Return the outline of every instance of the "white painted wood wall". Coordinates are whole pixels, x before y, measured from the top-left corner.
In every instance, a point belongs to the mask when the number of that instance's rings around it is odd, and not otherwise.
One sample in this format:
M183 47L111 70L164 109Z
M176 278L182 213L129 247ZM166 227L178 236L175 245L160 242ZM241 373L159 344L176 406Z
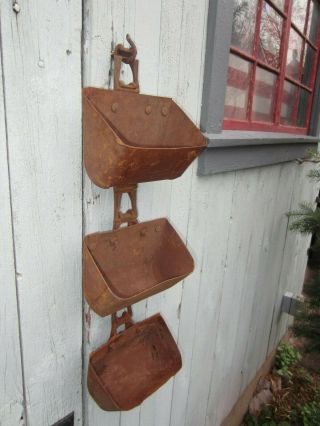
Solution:
M49 426L71 412L75 411L75 423L90 426L218 426L286 329L288 318L279 316L281 297L286 290L300 291L306 263L306 251L309 239L288 231L286 213L302 200L313 201L316 189L305 177L309 166L293 163L199 178L196 174L196 162L179 180L140 184L138 195L140 220L167 216L186 242L196 261L196 271L181 284L134 306L135 319L139 320L160 311L166 320L182 352L183 370L139 407L129 412L107 414L98 408L86 391L86 367L89 353L107 339L111 320L98 318L84 303L85 320L82 326L81 257L82 234L112 228L113 190L100 190L91 183L82 169L81 124L81 84L110 88L110 50L128 31L138 44L141 92L173 97L195 122L199 124L206 27L207 0L82 0L20 0L21 11L16 16L10 0L0 0L1 26L0 160L0 426Z

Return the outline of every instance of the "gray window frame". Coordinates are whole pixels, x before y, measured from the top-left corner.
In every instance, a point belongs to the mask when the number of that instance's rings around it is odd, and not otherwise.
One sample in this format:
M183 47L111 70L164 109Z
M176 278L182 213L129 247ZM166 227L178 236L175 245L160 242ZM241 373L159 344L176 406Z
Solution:
M294 160L305 156L308 150L316 148L319 141L320 119L320 75L318 71L310 126L309 135L295 135L283 133L227 130L222 130L229 55L231 41L234 0L209 0L207 27L206 52L204 74L200 128L206 138L208 145L206 149L199 158L198 165L198 175L208 175L228 171L244 169L280 163Z

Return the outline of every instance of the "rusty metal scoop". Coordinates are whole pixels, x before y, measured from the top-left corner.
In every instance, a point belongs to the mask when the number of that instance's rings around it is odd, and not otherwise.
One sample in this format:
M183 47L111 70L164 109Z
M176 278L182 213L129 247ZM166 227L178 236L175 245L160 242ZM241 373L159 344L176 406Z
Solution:
M90 87L83 89L83 125L84 147L84 161L87 172L92 181L100 187L105 188L143 182L178 178L205 147L205 140L200 131L171 98L143 95L139 94L138 67L135 45L129 37L131 48L125 48L121 45L117 45L114 54L114 90L108 90ZM130 64L133 76L133 82L127 85L119 80L121 63Z
M90 394L101 408L108 411L129 410L140 404L170 378L178 372L182 365L180 352L165 322L159 313L141 322L133 324L131 316L131 308L128 312L124 312L121 318L113 318L113 328L109 341L90 355L87 383ZM118 335L116 329L120 323L125 323L127 329Z
M163 179L171 179L179 177L206 145L200 132L183 112L171 99L152 96L139 95L137 49L131 38L127 36L130 48L118 44L113 53L115 64L114 91L91 88L84 89L83 96L84 139L84 155L85 165L89 176L95 184L103 188L114 186L114 216L113 231L95 233L85 236L83 247L83 277L84 295L91 308L101 316L112 314L112 329L109 341L90 355L87 381L89 392L103 410L129 410L138 405L161 386L181 368L182 362L178 348L160 313L136 324L132 322L132 310L130 305L168 288L183 279L193 271L194 262L185 245L167 219L157 219L139 224L136 202L137 183ZM134 81L126 85L120 80L121 63L130 65ZM131 208L125 212L121 212L121 198L124 193L128 194L131 201ZM126 307L119 318L115 312ZM124 332L116 331L120 325L125 326ZM126 222L128 227L120 228Z
M141 223L112 231L95 233L85 236L83 254L84 258L83 281L85 298L92 309L101 316L105 316L134 303L166 289L183 279L193 271L194 267L193 259L185 245L167 219L163 218Z

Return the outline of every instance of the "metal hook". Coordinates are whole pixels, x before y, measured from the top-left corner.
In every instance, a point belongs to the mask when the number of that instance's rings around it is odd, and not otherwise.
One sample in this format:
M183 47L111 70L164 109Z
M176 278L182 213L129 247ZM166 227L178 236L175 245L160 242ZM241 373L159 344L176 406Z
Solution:
M134 42L131 38L127 33L126 38L130 46L129 49L122 44L117 44L114 51L112 53L114 60L114 89L119 90L132 91L137 93L139 92L138 69L138 61L136 58L137 54L137 50L136 46ZM131 83L127 84L120 80L121 62L129 65L131 69L133 77L133 81Z

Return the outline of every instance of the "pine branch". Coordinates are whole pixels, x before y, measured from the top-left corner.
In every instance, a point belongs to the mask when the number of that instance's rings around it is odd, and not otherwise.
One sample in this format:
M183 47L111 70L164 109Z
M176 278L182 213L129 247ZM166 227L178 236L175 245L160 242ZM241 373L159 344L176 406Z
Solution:
M294 220L290 225L289 229L294 231L298 231L304 234L310 234L315 233L320 231L320 209L313 209L312 205L307 203L302 203L299 210L289 212L287 215L289 218L293 218Z
M313 180L317 181L318 183L320 180L320 170L318 169L314 169L310 171L307 175L307 176Z

